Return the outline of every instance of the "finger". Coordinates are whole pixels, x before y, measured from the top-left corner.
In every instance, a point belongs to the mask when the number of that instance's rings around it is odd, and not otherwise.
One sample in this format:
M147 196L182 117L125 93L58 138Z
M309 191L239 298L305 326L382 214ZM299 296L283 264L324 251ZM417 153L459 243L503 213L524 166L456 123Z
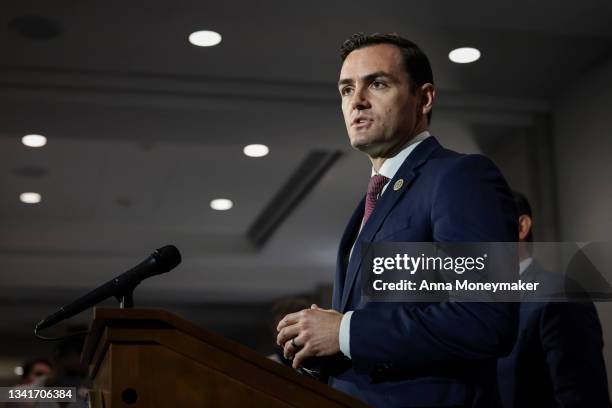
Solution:
M294 326L289 326L284 328L278 333L277 338L277 344L283 346L286 342L299 334L299 330L298 325L292 325Z
M309 348L305 347L304 346L301 350L294 355L293 360L292 367L297 370L305 359L311 356Z
M278 335L277 336L277 344L282 346L283 345L289 340L299 335L299 327L298 324L286 327L279 331Z
M295 347L292 343L292 341L287 341L284 346L283 349L283 354L284 358L291 360L294 356L300 349L300 348Z
M301 315L301 311L295 313L287 314L279 323L277 327L277 331L279 331L285 327L292 325L298 322Z
M285 358L289 359L293 358L295 354L303 348L307 341L306 334L302 333L286 342L284 346L284 352ZM285 354L286 351L286 356Z
M283 348L284 357L288 359L293 359L294 355L303 348L303 346L306 342L304 334L300 334L302 335L297 336L286 342Z
M283 348L283 357L286 359L291 359L292 352L291 348L292 348L291 342L287 342L282 346Z

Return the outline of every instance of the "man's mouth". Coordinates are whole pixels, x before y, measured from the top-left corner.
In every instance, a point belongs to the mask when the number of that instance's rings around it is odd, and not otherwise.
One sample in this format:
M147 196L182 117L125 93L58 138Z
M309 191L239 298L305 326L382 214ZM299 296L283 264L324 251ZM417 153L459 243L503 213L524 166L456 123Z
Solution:
M373 119L365 117L359 117L354 119L351 123L351 127L358 128L358 129L363 128L369 127L373 122Z

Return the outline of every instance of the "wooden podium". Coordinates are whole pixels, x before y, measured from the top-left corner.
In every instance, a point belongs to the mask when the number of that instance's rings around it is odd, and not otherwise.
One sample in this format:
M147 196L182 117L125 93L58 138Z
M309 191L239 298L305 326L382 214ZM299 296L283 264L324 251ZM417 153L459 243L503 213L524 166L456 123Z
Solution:
M93 386L90 396L91 406L97 408L140 407L144 408L237 407L366 407L363 403L271 360L246 347L203 329L177 316L163 310L151 309L131 309L95 308L89 334L86 341L82 357L88 364Z

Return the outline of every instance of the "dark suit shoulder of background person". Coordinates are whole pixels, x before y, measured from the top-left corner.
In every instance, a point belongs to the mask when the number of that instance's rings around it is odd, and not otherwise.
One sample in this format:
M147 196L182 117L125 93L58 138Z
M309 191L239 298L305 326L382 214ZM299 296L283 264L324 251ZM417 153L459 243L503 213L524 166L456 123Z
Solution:
M571 407L606 408L611 407L608 390L607 376L602 351L603 345L601 325L594 304L590 302L526 302L521 303L518 338L512 353L498 363L500 393L505 408L524 408ZM563 292L567 285L562 275L553 273L542 268L537 262L533 261L521 276L524 281L540 282L546 287Z

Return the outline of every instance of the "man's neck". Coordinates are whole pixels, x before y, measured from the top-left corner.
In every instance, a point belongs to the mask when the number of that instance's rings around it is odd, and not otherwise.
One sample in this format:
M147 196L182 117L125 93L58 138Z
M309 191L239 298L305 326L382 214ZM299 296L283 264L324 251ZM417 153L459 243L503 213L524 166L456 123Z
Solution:
M390 158L394 157L406 147L414 142L416 137L423 132L429 129L425 128L419 131L418 131L412 135L410 139L388 151L385 155L374 157L368 156L372 164L373 169L378 173L380 169L386 160Z
M378 173L380 169L384 163L386 161L387 157L378 157L374 158L370 157L370 158L372 165L372 166L377 173Z
M420 125L415 129L413 133L408 140L391 149L384 154L380 156L376 157L369 157L373 167L376 172L378 172L386 160L395 156L407 146L412 143L417 136L423 132L428 130L428 125Z

